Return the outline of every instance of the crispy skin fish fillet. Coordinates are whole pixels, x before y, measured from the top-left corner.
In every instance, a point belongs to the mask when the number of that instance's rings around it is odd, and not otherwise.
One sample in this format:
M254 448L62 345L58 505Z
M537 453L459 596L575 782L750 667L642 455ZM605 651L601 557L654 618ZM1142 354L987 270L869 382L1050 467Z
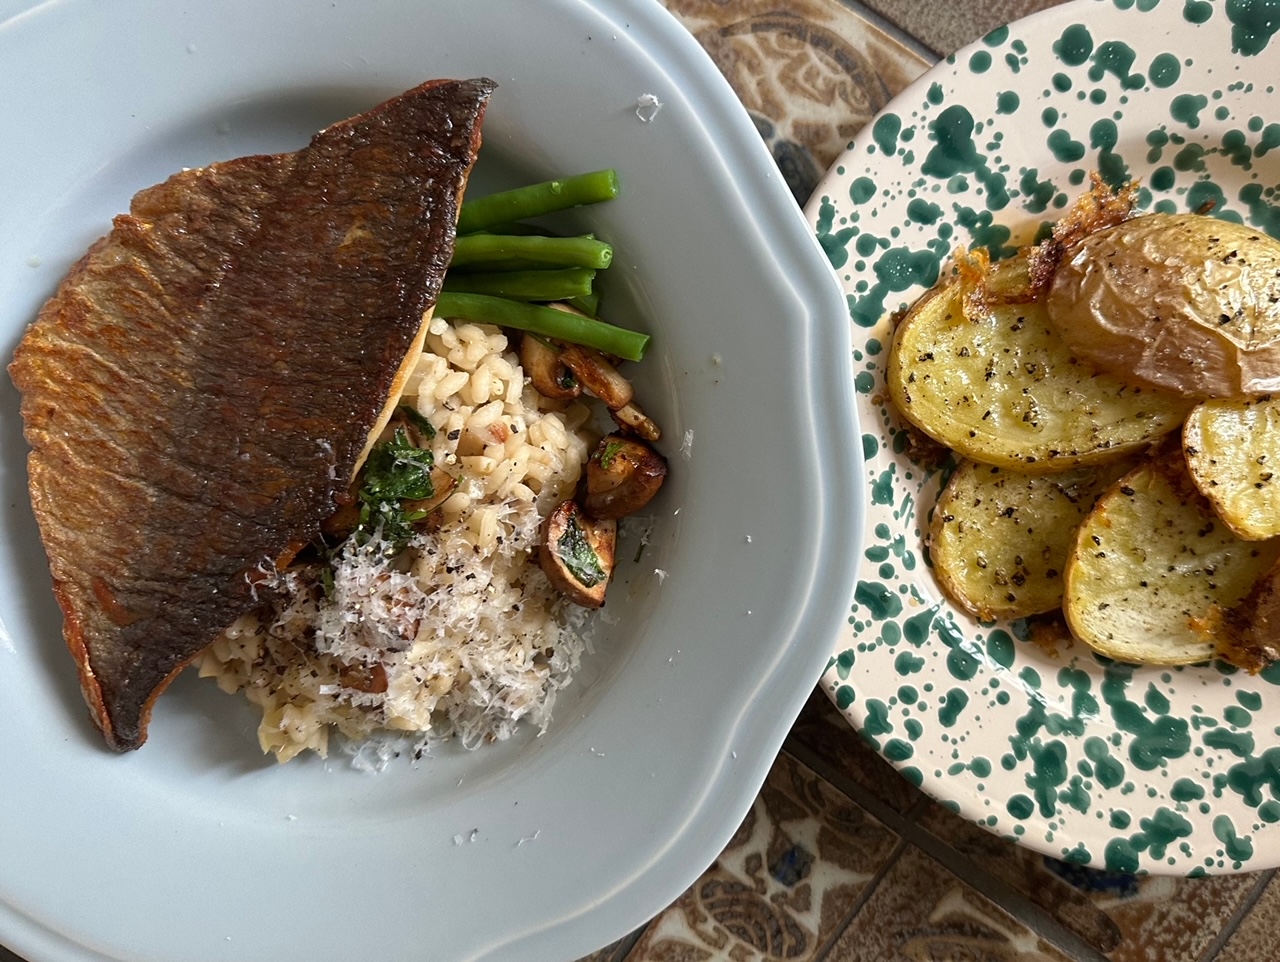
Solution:
M84 696L109 746L124 751L143 744L153 701L180 669L256 602L255 583L317 535L321 522L333 513L403 382L451 257L458 206L480 141L480 128L492 81L432 81L317 134L306 148L291 154L246 157L183 172L136 195L127 214L77 263L28 329L8 370L22 396L31 496Z

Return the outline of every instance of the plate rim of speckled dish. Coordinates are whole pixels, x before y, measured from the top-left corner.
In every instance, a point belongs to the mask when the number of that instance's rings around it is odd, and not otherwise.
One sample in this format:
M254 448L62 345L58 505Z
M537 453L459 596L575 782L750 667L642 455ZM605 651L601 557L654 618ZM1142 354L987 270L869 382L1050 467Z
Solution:
M1210 666L1135 669L1096 658L1077 642L1054 658L1030 642L1027 622L980 624L949 602L931 579L923 533L941 472L921 470L901 450L906 437L887 409L882 368L894 310L910 303L932 282L956 245L1012 247L1033 240L1037 229L1087 187L1087 171L1100 168L1116 183L1126 169L1152 189L1143 199L1192 210L1208 199L1257 223L1280 175L1271 149L1280 138L1280 101L1256 53L1280 48L1280 38L1233 27L1224 4L1165 0L1074 0L999 28L930 69L869 122L816 188L805 211L847 291L854 342L869 514L858 591L821 686L865 739L923 790L993 832L1064 860L1122 872L1198 875L1262 869L1280 865L1280 783L1267 784L1267 738L1280 723L1280 683ZM974 149L949 168L936 131L962 128L955 143Z
M792 723L821 673L852 591L862 506L841 496L859 476L847 329L839 285L745 110L694 37L654 0L429 0L239 0L195 6L146 0L0 0L0 117L8 134L0 155L1 231L0 326L10 350L46 295L135 192L183 168L238 155L300 148L316 130L435 77L491 76L499 86L487 110L475 183L482 191L582 170L618 167L623 192L607 205L562 215L610 239L617 253L604 290L605 317L655 335L635 390L668 435L662 446L672 465L648 536L633 527L620 545L618 575L578 679L558 694L552 726L470 754L444 746L419 761L406 755L370 775L339 754L278 765L260 755L251 705L186 672L157 700L146 746L125 756L109 753L86 717L27 498L17 394L5 380L0 416L5 514L0 554L0 693L5 816L0 821L0 941L33 962L263 962L278 959L557 960L584 955L644 924L704 872L747 814ZM753 470L762 456L798 470L780 501L774 473ZM845 437L848 450L824 451L820 440Z

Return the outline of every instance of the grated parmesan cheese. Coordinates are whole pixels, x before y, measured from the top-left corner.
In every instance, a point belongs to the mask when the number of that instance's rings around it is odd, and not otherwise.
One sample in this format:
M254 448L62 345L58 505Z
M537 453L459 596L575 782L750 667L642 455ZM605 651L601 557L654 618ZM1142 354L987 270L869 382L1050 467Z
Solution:
M581 404L549 401L527 387L518 360L497 328L432 320L425 351L410 381L411 402L437 429L432 444L436 462L461 475L437 529L417 535L397 559L386 558L375 541L361 548L348 540L332 565L332 587L326 595L315 569L272 574L262 586L277 600L233 626L202 656L200 671L228 691L241 691L264 712L258 736L264 750L285 761L308 749L327 754L331 730L343 735L355 768L378 770L408 747L416 759L435 741L454 737L468 748L509 737L522 722L543 731L550 722L557 692L570 683L584 649L578 610L563 601L532 558L544 516L577 485L594 440L583 432L589 415Z
M636 115L642 123L651 123L664 106L663 102L655 95L651 93L644 93L637 98Z
M685 431L683 435L681 444L679 448L679 452L683 459L689 461L692 455L693 438L694 434L693 429L690 428Z

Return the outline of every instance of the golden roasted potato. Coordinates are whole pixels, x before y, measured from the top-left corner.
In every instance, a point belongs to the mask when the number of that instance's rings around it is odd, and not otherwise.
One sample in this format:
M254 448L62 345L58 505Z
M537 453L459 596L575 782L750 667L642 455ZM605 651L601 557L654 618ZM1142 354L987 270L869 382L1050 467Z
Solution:
M1234 536L1192 484L1180 452L1170 448L1125 475L1103 494L1080 527L1065 568L1064 613L1073 635L1108 657L1124 661L1168 665L1193 663L1210 659L1217 651L1212 637L1204 628L1218 609L1230 609L1249 593L1255 581L1280 558L1280 540L1245 542Z
M929 535L930 554L936 578L945 593L960 607L983 621L1031 616L1056 609L1062 604L1064 568L1077 528L1103 490L1134 466L1133 457L1104 465L1080 467L1049 475L1029 475L966 460L955 470L935 505Z
M1212 636L1219 657L1255 675L1280 659L1280 567L1274 566L1257 580L1248 594L1231 609L1214 609L1204 625L1204 630Z
M1048 316L1072 350L1088 362L1142 384L1197 398L1236 396L1280 392L1280 243L1259 230L1201 215L1153 214L1137 217L1084 237L1057 268L1046 301Z
M1190 475L1196 486L1235 535L1245 540L1262 540L1280 535L1280 463L1280 398L1268 395L1255 399L1217 399L1204 402L1191 412L1183 428L1183 447Z
M918 300L895 332L886 375L890 396L900 414L935 440L974 460L1031 473L1050 473L1078 465L1102 463L1135 450L1179 427L1192 403L1168 394L1138 388L1080 361L1050 325L1042 303L996 304L985 317L970 321L961 310L964 293L959 278L944 282ZM996 268L996 288L1003 265Z

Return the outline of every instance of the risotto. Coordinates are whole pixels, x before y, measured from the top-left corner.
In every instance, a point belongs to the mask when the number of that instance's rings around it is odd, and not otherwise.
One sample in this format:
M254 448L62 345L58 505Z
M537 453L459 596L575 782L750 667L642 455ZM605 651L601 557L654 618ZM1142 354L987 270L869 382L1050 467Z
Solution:
M584 646L564 603L532 558L542 522L561 500L572 497L591 451L590 412L581 401L550 401L528 386L518 358L499 328L436 319L430 323L424 348L401 403L416 410L435 430L427 443L436 464L458 481L428 530L415 534L404 553L389 559L377 543L345 542L322 579L313 568L283 574L270 588L274 602L237 622L201 656L198 670L228 692L242 691L263 712L258 736L263 749L285 762L307 748L326 755L332 731L356 742L380 732L411 734L419 746L453 736L469 747L509 736L521 720L543 729L549 721L556 693L570 682Z

